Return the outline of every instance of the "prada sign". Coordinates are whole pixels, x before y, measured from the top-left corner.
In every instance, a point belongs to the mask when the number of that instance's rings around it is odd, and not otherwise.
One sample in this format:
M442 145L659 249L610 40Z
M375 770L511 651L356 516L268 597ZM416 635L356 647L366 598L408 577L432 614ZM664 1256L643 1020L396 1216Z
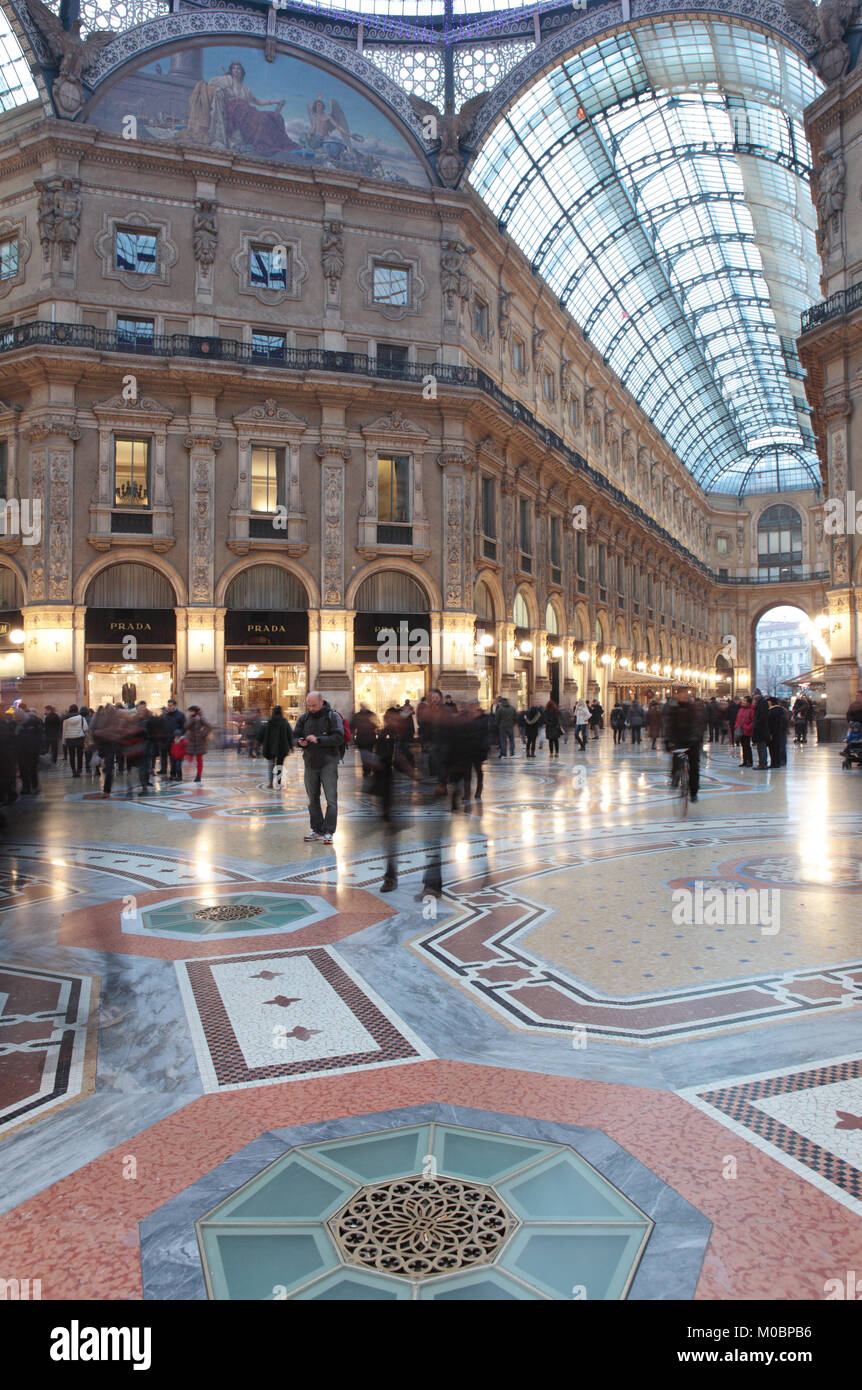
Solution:
M306 646L308 641L308 612L287 611L280 613L269 613L257 610L229 610L225 616L225 644L234 647L269 647Z
M85 636L87 644L114 645L121 648L126 638L133 637L143 645L175 645L176 619L173 609L139 610L101 609L89 608L85 616Z

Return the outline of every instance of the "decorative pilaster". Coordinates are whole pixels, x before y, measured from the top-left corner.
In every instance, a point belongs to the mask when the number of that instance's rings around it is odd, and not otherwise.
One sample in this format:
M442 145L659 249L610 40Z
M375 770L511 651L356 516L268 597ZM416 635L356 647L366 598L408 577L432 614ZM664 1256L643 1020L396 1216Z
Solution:
M185 437L184 445L190 454L189 568L190 576L189 586L191 602L195 605L213 603L213 522L215 455L222 446L221 438L205 430L194 430Z
M444 594L447 611L470 609L472 605L473 556L472 491L470 483L473 461L470 451L462 445L446 446L437 456L437 461L443 473L444 569Z
M34 527L32 539L39 539L31 546L30 601L69 602L71 596L72 513L71 509L74 445L82 436L72 416L30 416L24 430L25 437L30 441L31 494L30 505L32 520L39 519L38 529ZM45 522L50 516L50 529L45 535Z
M322 562L321 585L323 607L342 607L344 600L344 524L345 464L352 451L344 440L323 438L316 447L316 454L322 463L321 476L322 501L321 508L321 552Z
M853 411L850 399L843 394L824 402L823 416L827 423L828 475L830 497L840 500L842 507L846 507L848 487L847 454L848 420ZM832 536L831 585L836 588L843 588L849 584L850 574L850 553L849 540L845 530Z

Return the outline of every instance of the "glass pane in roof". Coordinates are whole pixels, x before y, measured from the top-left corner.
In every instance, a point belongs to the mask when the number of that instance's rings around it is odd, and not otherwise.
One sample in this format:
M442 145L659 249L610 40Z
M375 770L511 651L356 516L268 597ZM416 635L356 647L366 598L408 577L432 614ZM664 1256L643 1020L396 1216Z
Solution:
M0 10L0 110L6 111L36 99L38 95L36 86L18 40L11 28L5 11Z
M750 468L746 440L795 421L780 336L796 337L799 308L817 297L818 267L811 202L803 165L785 168L775 161L793 152L789 127L820 88L819 80L780 41L736 25L702 18L648 22L573 53L513 103L478 153L471 181L476 188L505 189L493 201L507 208L506 225L662 431L696 478L717 489L733 491ZM522 130L527 118L542 141L542 163L519 188L498 160L500 129ZM559 118L570 121L575 100L594 118L591 127L566 142ZM709 438L692 431L690 416L699 410L710 415ZM804 457L801 441L794 467L816 467L813 454ZM541 187L555 192L553 212L538 194ZM740 155L735 140L755 152Z

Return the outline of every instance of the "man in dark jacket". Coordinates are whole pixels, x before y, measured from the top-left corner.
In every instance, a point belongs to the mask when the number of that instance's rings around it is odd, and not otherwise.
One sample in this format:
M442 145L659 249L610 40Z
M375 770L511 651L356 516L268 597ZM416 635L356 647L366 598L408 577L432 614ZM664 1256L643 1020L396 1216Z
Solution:
M782 767L786 765L787 758L786 754L787 734L789 723L789 715L785 705L776 698L769 697L769 704L768 717L770 762L772 767Z
M362 700L358 709L351 716L350 723L352 735L352 740L359 752L362 769L362 776L365 783L372 777L373 761L372 755L378 734L378 721L376 716Z
M178 709L177 702L173 699L169 699L166 706L162 711L161 723L164 733L159 744L160 759L159 776L168 776L167 761L171 746L181 735L185 727L185 713ZM171 757L171 769L170 774L171 780L177 780L177 770L174 765L178 761ZM181 779L181 762L180 760L179 773Z
M483 711L478 701L473 701L466 708L464 730L464 790L463 805L470 805L472 775L475 771L476 780L475 801L481 801L483 790L483 765L489 754L492 740L492 723L491 716Z
M320 841L331 845L337 822L337 787L340 753L345 743L343 720L318 691L310 691L306 699L307 710L297 721L294 731L294 740L303 751L305 787L307 794L311 830L303 837L307 841ZM324 817L321 807L321 788L326 800L326 812Z
M754 693L754 721L752 737L752 744L756 747L758 755L757 770L764 770L768 767L767 758L770 731L769 726L769 706L768 701L758 688Z
M62 719L53 707L49 705L45 709L43 724L46 750L51 756L52 763L56 764L62 729Z
M670 702L666 717L667 740L674 753L672 764L672 777L676 786L678 779L678 768L681 760L679 750L686 749L688 753L690 801L697 801L699 792L701 750L705 719L704 711L693 701L687 688L677 692L675 704Z
M15 743L17 763L22 785L21 789L23 795L39 793L38 768L38 760L42 742L42 724L34 710L27 710L23 717L17 724Z

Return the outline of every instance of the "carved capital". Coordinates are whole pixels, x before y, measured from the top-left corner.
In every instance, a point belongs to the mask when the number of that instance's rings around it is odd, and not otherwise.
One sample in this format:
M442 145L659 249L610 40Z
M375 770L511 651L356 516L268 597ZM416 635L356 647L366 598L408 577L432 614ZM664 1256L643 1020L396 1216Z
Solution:
M184 447L189 450L197 449L207 449L217 452L223 447L223 441L220 436L211 434L201 431L194 431L184 437Z
M315 448L316 456L321 459L332 456L338 456L346 461L351 457L352 449L344 440L322 438Z

